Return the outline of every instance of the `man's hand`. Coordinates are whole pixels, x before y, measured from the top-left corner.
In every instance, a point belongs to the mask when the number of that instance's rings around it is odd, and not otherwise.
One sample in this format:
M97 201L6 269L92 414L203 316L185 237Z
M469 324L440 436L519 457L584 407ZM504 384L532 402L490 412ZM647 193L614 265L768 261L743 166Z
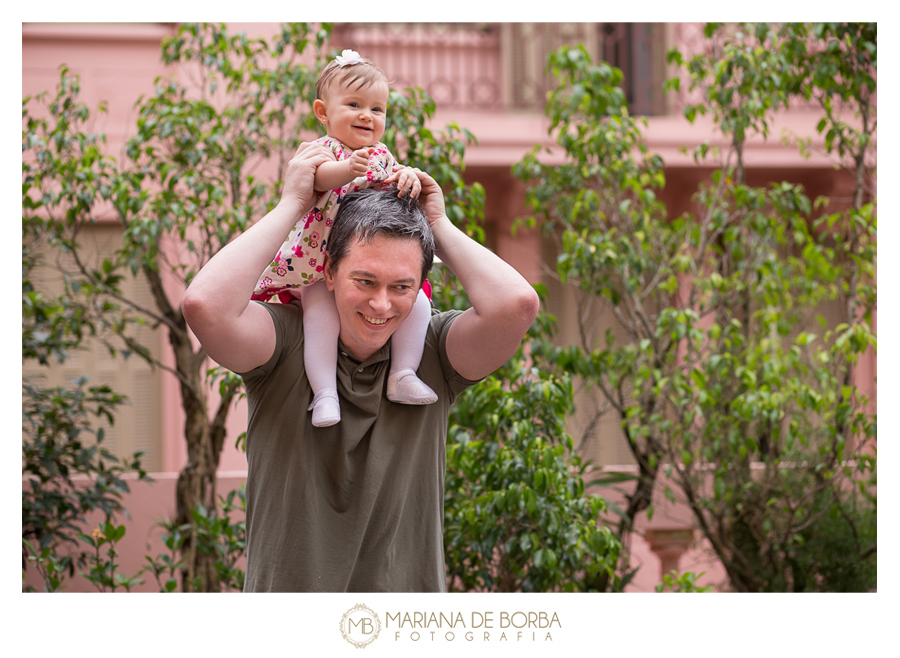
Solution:
M416 168L406 168L409 172L414 173L421 186L421 191L419 197L419 203L434 233L443 221L449 222L446 216L446 211L444 201L443 191L434 179L429 175Z
M313 184L316 169L323 163L335 160L334 153L324 145L304 142L298 148L293 157L289 162L285 172L284 187L279 205L285 204L295 216L307 213L312 207L316 197Z
M402 197L408 192L410 198L416 198L420 194L422 187L416 172L422 173L417 169L400 165L395 165L391 176L384 181L387 183L395 183L399 191L398 197Z
M349 176L353 179L358 177L365 176L369 168L369 161L371 156L374 152L374 148L369 147L354 151L350 158L347 160Z

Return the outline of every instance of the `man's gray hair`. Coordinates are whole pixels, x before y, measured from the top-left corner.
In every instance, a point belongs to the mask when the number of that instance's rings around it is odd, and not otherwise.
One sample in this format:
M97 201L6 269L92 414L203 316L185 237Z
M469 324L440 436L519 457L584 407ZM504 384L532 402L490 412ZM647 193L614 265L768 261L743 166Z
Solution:
M434 241L432 231L424 213L420 208L417 199L410 199L408 194L400 198L396 186L382 189L369 188L347 194L341 202L326 245L326 249L331 269L337 271L339 264L348 253L353 243L372 242L376 235L417 240L422 249L422 275L420 284L425 280L432 266L434 253Z

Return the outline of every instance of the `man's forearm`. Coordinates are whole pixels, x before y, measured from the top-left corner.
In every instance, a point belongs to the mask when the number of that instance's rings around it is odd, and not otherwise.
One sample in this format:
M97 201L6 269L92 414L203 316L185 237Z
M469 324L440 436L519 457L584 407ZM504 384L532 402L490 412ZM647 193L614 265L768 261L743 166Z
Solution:
M437 256L460 280L476 312L481 316L503 318L511 312L517 312L523 297L530 301L535 295L533 287L511 266L489 250L468 237L446 218L433 226Z
M241 235L223 248L207 263L195 277L189 288L189 295L202 297L210 305L215 306L211 310L224 319L238 316L250 302L250 298L261 274L270 263L302 212L295 203L283 201L270 212Z
M454 323L447 338L447 350L450 361L456 372L467 379L476 380L488 375L508 360L516 351L539 310L539 298L531 285L511 266L487 249L469 238L445 218L433 225L438 256L460 280L472 304Z

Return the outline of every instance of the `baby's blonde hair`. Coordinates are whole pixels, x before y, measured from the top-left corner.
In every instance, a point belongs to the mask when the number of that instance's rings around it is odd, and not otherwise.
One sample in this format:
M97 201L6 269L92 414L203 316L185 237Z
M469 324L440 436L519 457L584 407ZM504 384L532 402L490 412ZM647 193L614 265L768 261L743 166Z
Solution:
M317 81L316 88L316 97L324 100L324 94L335 84L350 86L358 82L357 89L362 88L381 81L388 83L387 77L381 69L370 60L364 58L360 58L354 62L341 67L337 59L332 60L322 71Z

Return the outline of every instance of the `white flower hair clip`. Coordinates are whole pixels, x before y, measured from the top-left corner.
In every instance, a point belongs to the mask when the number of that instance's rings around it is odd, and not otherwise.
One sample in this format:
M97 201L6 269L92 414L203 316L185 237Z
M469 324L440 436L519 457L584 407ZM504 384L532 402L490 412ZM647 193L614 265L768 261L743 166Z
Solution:
M340 55L335 58L340 68L345 66L352 65L360 62L362 58L360 56L355 50L344 49Z

